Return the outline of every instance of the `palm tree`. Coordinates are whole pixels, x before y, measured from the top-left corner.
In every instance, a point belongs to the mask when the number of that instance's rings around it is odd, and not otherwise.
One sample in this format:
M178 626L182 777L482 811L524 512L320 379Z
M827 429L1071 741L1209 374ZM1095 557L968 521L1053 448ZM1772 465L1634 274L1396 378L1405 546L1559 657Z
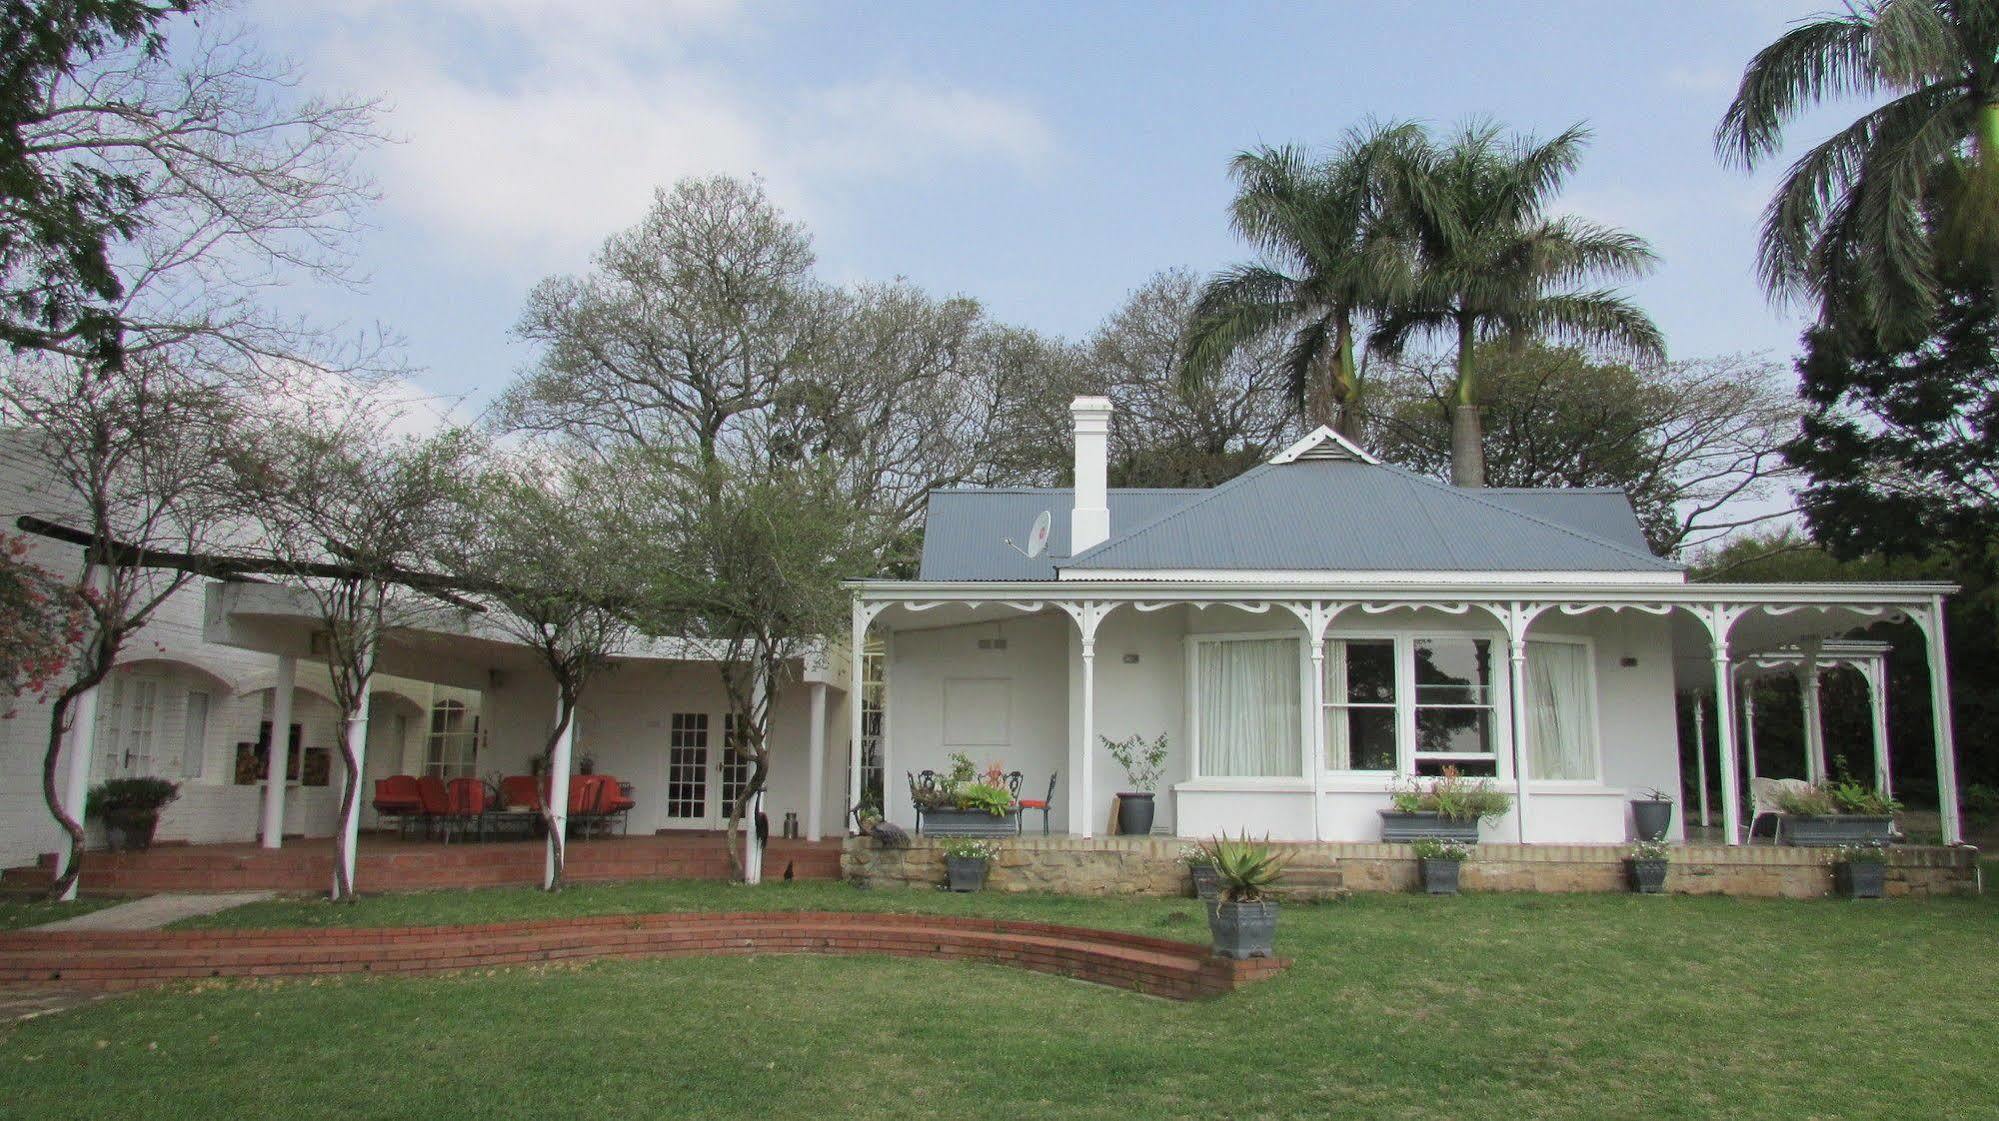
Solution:
M1406 270L1382 223L1386 170L1394 165L1393 152L1421 138L1415 125L1388 124L1355 128L1327 161L1316 162L1299 147L1260 148L1237 155L1230 168L1239 190L1230 210L1233 229L1260 252L1262 260L1229 267L1204 285L1185 342L1178 376L1191 385L1213 376L1235 351L1282 331L1290 335L1283 361L1298 408L1311 425L1329 425L1354 438L1362 426L1360 377L1355 360L1355 322L1385 302Z
M1777 298L1817 299L1822 322L1869 328L1884 345L1923 331L1936 311L1941 255L1999 263L1999 0L1873 0L1799 23L1752 59L1715 136L1722 159L1751 170L1781 150L1784 126L1815 106L1842 97L1889 99L1799 157L1765 210L1758 264L1766 287Z
M1644 360L1664 357L1663 337L1647 315L1622 295L1608 289L1580 287L1593 281L1645 272L1655 259L1645 241L1631 234L1570 217L1548 218L1544 209L1577 163L1589 133L1578 124L1543 144L1522 136L1503 140L1498 125L1475 121L1463 127L1442 148L1430 143L1404 150L1391 211L1415 257L1415 281L1379 321L1372 342L1384 354L1397 355L1414 335L1444 336L1456 342L1455 376L1451 391L1453 483L1465 487L1484 486L1484 472L1475 348L1480 341L1497 338L1540 338L1592 347L1608 347Z

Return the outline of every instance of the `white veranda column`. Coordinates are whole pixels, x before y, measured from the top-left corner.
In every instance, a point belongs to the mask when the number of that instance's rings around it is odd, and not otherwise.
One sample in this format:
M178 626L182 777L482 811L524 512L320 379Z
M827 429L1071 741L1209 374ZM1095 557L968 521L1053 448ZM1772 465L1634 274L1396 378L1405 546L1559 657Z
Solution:
M823 805L825 797L827 686L824 682L813 682L810 688L810 720L808 744L810 754L807 808L805 826L806 839L816 842L821 839L823 830Z
M62 804L67 814L78 822L84 822L88 793L91 762L96 750L95 737L102 684L79 695L71 706L71 733L65 750ZM65 835L63 871L77 865L83 857L82 849ZM79 875L69 886L61 897L64 901L76 900L81 879Z
M1740 799L1734 740L1733 674L1728 635L1741 609L1715 605L1702 614L1711 638L1717 710L1717 745L1722 792L1722 816L1726 845L1739 845L1742 840L1739 833Z
M343 856L345 879L351 891L358 891L355 876L360 811L364 801L361 783L366 772L366 742L370 711L373 676L372 668L373 652L366 655L370 666L362 682L356 710L346 729L348 752L353 760L352 770L345 778L355 795L340 828L344 839ZM279 746L287 741L288 733L273 727L273 760L282 758L284 749Z
M865 676L865 640L868 618L864 604L856 597L850 606L849 675L848 707L850 738L848 748L847 804L846 809L849 814L860 805L863 795L863 710L866 691ZM887 813L888 778L885 774L882 813ZM850 818L843 818L842 830L852 823Z
M1515 808L1517 840L1523 844L1528 842L1529 794L1528 722L1527 715L1525 622L1518 619L1516 607L1516 618L1509 623L1509 716L1517 799Z
M1875 769L1875 786L1883 797L1892 797L1892 771L1889 747L1885 684L1885 665L1878 655L1864 664L1863 672L1869 693L1872 743Z
M1740 693L1743 725L1742 730L1747 778L1752 781L1758 776L1756 753L1755 702L1753 685ZM1738 689L1743 689L1743 683L1738 682Z
M1326 840L1324 824L1326 736L1325 703L1325 644L1322 634L1311 639L1311 690L1307 745L1307 764L1311 778L1313 836L1316 841Z
M757 826L762 814L765 790L759 790L752 798L748 809L743 840L745 883L753 885L761 883L763 848L759 839ZM752 710L764 713L765 741L766 756L770 754L773 725L767 675L759 671L753 681ZM769 782L767 770L765 785Z
M1697 767L1697 791L1700 825L1705 829L1711 825L1705 725L1705 700L1697 693L1693 700L1693 725ZM1718 715L1725 719L1725 713L1720 710L1718 701Z
M572 710L553 746L549 762L550 780L547 806L549 811L548 835L545 855L544 888L552 888L555 881L557 844L566 837L567 811L569 798L570 778L579 713ZM563 714L561 689L557 687L555 719L561 721Z
M284 824L289 758L289 730L292 720L296 682L297 658L291 655L281 655L278 661L270 714L271 734L267 754L267 775L262 795L261 818L261 846L267 849L281 848Z
M1821 680L1817 658L1817 643L1807 642L1804 648L1804 658L1799 671L1803 739L1805 747L1807 778L1814 783L1824 781L1828 776L1823 730Z
M1080 727L1078 736L1070 751L1070 770L1074 777L1070 784L1069 816L1071 832L1087 839L1094 834L1094 787L1093 760L1095 755L1094 662L1096 635L1100 623L1110 605L1086 602L1062 605L1079 627L1081 670Z
M1931 681L1932 713L1943 843L1950 845L1961 843L1962 836L1959 810L1943 600L1937 596L1925 614L1917 617L1926 639L1927 658Z

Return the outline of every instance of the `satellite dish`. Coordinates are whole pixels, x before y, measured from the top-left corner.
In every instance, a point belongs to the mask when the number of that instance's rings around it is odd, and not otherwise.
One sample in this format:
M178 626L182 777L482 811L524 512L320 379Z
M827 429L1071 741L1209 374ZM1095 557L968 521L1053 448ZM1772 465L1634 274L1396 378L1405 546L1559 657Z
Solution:
M1037 515L1029 531L1027 548L1023 549L1010 538L1004 538L1003 543L1030 559L1037 557L1045 550L1052 528L1052 511L1044 510Z

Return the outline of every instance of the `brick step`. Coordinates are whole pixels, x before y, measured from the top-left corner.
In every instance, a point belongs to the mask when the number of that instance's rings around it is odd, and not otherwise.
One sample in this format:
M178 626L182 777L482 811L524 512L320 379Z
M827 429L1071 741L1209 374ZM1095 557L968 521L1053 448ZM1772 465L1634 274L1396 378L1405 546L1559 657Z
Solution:
M950 917L827 912L777 912L749 914L680 913L644 916L609 916L524 923L379 929L0 934L0 983L63 983L110 990L221 976L313 976L336 973L400 973L495 967L600 957L657 957L786 953L870 954L988 962L1065 975L1180 999L1218 995L1278 971L1284 962L1231 962L1213 957L1200 945L1145 936L1052 925Z

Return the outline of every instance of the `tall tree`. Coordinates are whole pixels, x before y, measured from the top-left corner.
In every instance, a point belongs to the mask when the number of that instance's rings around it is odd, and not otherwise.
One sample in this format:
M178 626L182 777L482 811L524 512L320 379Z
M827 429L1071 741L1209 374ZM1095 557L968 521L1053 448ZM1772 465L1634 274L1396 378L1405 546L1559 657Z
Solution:
M1797 362L1801 394L1809 405L1800 437L1787 447L1788 458L1810 476L1801 499L1812 534L1839 556L1948 554L1989 582L1999 571L1999 301L1979 266L1960 262L1946 272L1931 331L1919 340L1884 345L1875 335L1819 325L1806 333L1804 353Z
M499 605L492 624L536 653L555 685L554 712L541 752L551 775L566 775L566 760L558 759L558 746L574 735L578 707L586 689L631 637L646 549L628 523L617 464L544 452L533 458L501 459L482 472L461 508L462 518L437 542L441 565L469 590ZM548 843L544 888L555 892L564 886L567 841L557 811L567 799L550 796L542 807Z
M1786 486L1798 473L1784 461L1783 446L1796 435L1798 406L1780 365L1748 357L1718 357L1644 366L1595 361L1577 349L1501 341L1481 344L1477 360L1484 375L1484 421L1493 441L1487 482L1507 487L1615 487L1629 496L1653 550L1663 556L1704 548L1742 531L1795 513ZM1391 462L1446 479L1450 476L1454 366L1447 357L1395 365L1376 377L1373 450Z
M195 577L191 571L146 565L145 552L197 553L215 544L228 508L224 480L218 471L239 413L228 395L163 362L157 354L132 355L118 375L105 378L95 366L46 353L17 356L0 382L8 407L26 423L31 455L49 471L47 520L82 531L84 562L69 574L69 596L85 606L77 656L50 700L42 766L42 792L49 811L69 840L50 889L56 899L75 897L85 836L78 791L59 770L74 723L94 720L96 688L107 678L125 648L167 600ZM72 758L72 774L87 776L88 759Z
M1478 342L1498 338L1535 338L1615 350L1646 361L1664 356L1664 339L1649 317L1625 297L1609 289L1580 287L1593 281L1638 275L1655 260L1648 245L1635 235L1571 217L1548 217L1547 210L1565 180L1577 167L1589 133L1579 124L1542 143L1530 137L1504 137L1498 124L1473 121L1444 142L1403 147L1393 212L1415 254L1417 275L1407 294L1398 299L1378 325L1373 339L1384 353L1399 354L1414 335L1435 335L1455 342L1456 365L1452 391L1452 482L1467 487L1484 486L1484 451L1479 409L1483 393L1477 366Z
M1887 346L1922 334L1940 299L1939 268L1947 260L1984 262L1987 285L1999 284L1999 4L1991 0L1860 0L1844 10L1800 22L1752 59L1715 135L1721 158L1752 171L1782 150L1785 127L1824 103L1845 98L1887 99L1795 160L1765 211L1758 264L1766 287L1777 297L1816 300L1822 322L1865 329Z
M1421 139L1417 125L1391 124L1355 128L1328 158L1318 161L1298 146L1266 147L1238 154L1230 168L1239 189L1230 210L1233 229L1262 255L1262 260L1233 266L1213 278L1203 290L1194 323L1186 338L1181 377L1195 385L1217 374L1230 353L1277 333L1289 337L1285 365L1294 398L1309 425L1332 425L1351 437L1361 435L1361 387L1355 356L1357 322L1400 295L1408 270L1383 220L1391 171L1402 164L1398 152Z
M364 397L315 406L233 435L230 459L243 510L254 522L269 569L295 592L297 607L324 637L324 657L340 722L339 746L344 766L335 839L334 900L351 902L371 684L385 637L397 629L423 624L455 609L453 602L427 594L420 579L461 509L474 440L464 431L447 430L425 438L390 432L393 412Z

